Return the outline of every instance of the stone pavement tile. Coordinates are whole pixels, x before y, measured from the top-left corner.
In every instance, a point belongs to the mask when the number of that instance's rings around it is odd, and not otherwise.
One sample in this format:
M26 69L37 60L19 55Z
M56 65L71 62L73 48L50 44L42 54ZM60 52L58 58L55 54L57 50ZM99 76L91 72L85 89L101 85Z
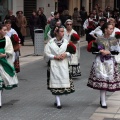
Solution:
M94 113L90 118L90 120L104 120L104 118L113 118L114 116L114 114L110 114L100 113Z
M89 120L89 118L84 116L85 117L80 117L76 120Z
M88 44L87 41L81 41L80 43L80 47L85 46Z
M27 55L34 54L34 46L21 46L20 50L21 56L19 57Z
M108 99L107 102L108 107L120 106L120 101Z
M113 117L116 119L113 120L120 120L120 114L117 114Z
M104 120L120 120L120 119L108 118L104 118Z
M106 109L104 109L100 107L94 112L107 113L105 114L109 113L113 113L113 114L117 113L118 109L119 111L119 106L108 106L108 108Z
M113 93L108 99L116 100L120 100L120 91L117 91Z
M119 110L118 109L117 113L120 114L120 107Z

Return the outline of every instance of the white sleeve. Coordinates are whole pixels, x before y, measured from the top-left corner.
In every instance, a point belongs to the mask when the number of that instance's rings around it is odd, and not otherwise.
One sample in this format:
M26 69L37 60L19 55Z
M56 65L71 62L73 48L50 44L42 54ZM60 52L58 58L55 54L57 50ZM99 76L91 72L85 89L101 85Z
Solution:
M68 58L71 57L71 54L68 52L66 52Z
M47 43L44 49L44 57L46 61L48 61L55 58L54 57L54 56L51 52L49 47L49 43Z
M93 30L88 34L93 35L95 34L95 30Z
M88 25L88 19L86 20L85 21L83 25L83 28L86 29L87 29Z

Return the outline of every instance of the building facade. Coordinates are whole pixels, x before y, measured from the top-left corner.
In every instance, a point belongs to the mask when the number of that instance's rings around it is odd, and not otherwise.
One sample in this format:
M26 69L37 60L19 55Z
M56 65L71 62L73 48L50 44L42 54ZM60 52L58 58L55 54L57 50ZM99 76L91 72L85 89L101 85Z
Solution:
M72 15L73 11L75 7L78 7L79 11L82 6L84 6L85 7L87 12L89 13L93 8L96 5L94 4L99 4L102 9L104 10L106 6L110 6L112 9L115 8L120 8L120 0L0 0L0 21L2 21L7 13L8 9L13 10L13 14L16 15L16 11L22 10L26 16L29 16L32 12L33 9L36 10L34 9L38 10L40 6L41 7L44 8L44 14L48 17L50 16L50 12L53 11L58 11L62 12L64 9L68 9L71 15Z

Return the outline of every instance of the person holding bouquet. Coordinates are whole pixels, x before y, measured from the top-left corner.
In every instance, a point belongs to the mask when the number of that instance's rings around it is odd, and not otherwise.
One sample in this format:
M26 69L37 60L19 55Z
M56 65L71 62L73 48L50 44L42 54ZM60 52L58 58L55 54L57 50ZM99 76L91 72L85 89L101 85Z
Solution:
M13 63L13 52L14 52L12 44L10 38L7 36L5 36L6 32L6 26L1 24L0 25L0 109L2 106L2 90L4 89L9 90L15 87L17 87L18 83L17 75L16 74Z
M71 54L72 52L72 54L76 52L76 48L73 43L68 43L68 41L63 37L64 35L64 28L63 26L59 26L54 29L55 37L56 38L52 38L46 45L44 50L45 56L45 57L49 62L48 70L47 71L47 77L48 89L53 93L51 94L55 95L55 101L54 105L59 109L63 108L62 107L60 99L60 96L65 94L69 94L75 91L74 88L74 86L71 78L70 77L69 72L69 68L68 64Z
M71 35L71 37L70 41L76 46L76 53L71 55L71 60L70 58L69 65L70 69L71 77L74 77L81 76L80 65L79 61L80 59L80 44L79 39L80 41L80 36L78 34L74 33Z
M119 54L115 56L115 58L118 64L119 74L120 72L120 52ZM115 32L115 36L118 41L119 49L120 47L120 31L116 31L118 32Z
M74 33L78 34L77 33L73 28L73 21L71 19L67 19L65 22L65 27L64 34L64 38L68 40L68 43L70 41L72 33L73 34Z
M14 50L15 57L14 66L17 73L20 72L20 66L19 61L20 47L20 40L16 31L12 28L11 27L11 20L6 20L5 23L5 25L7 28L6 36L9 36L11 39Z
M110 37L114 29L113 25L109 23L105 23L101 28L104 34L102 37L98 37L96 41L93 43L97 44L96 47L97 45L96 51L99 53L96 56L95 61L94 61L91 69L90 74L88 81L87 86L92 88L95 89L100 90L100 106L103 108L107 108L106 97L106 91L113 92L119 90L120 90L120 74L118 72L118 66L115 59L114 55L117 55L119 52L119 48L117 39L114 37ZM95 52L95 49L93 49L94 51L92 52Z

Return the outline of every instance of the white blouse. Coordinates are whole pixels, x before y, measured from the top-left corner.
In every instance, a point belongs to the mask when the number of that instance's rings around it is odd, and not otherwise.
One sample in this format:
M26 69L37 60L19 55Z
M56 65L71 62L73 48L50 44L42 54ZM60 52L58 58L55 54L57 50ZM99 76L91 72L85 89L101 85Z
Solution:
M98 26L97 28L89 33L91 35L96 35L98 37L103 35L103 33L101 29L100 28L102 27Z

